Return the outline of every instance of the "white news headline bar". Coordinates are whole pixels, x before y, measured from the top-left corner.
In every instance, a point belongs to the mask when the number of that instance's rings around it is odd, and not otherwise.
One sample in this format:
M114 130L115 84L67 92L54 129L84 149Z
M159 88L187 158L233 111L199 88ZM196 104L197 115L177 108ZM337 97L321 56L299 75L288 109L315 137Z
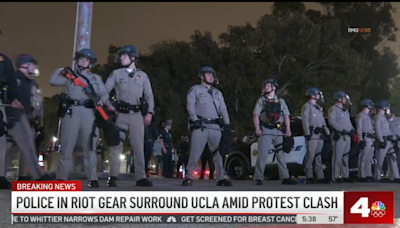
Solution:
M228 191L187 191L183 192L137 191L120 191L116 192L88 191L63 192L51 191L44 192L32 191L12 191L12 213L28 213L51 214L83 213L87 214L94 213L148 213L146 214L159 213L180 214L191 213L195 214L202 213L244 213L253 214L260 213L265 214L269 213L280 214L286 213L291 214L305 213L312 214L343 213L344 192L333 191L309 192L282 191L278 192L246 191L226 192Z

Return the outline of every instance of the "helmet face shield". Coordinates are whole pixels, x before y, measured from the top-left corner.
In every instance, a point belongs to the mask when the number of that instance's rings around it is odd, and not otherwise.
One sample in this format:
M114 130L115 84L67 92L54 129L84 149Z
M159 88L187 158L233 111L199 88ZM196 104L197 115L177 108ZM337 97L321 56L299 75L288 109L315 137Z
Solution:
M318 95L319 94L320 95L320 99L319 99L321 103L325 103L324 96L322 91L319 91Z
M346 97L346 104L351 105L352 105L352 103L349 95L346 94L345 99Z

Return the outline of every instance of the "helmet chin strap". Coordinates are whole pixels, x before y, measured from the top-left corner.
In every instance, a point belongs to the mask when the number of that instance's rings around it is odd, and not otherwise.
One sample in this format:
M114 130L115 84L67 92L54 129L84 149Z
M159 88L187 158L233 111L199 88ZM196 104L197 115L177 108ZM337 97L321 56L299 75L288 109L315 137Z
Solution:
M271 89L271 91L267 92L264 91L263 94L263 96L267 96L272 92L277 90L275 89Z
M77 62L76 64L77 68L80 72L85 70L91 68L91 64L90 64L86 67L80 66Z

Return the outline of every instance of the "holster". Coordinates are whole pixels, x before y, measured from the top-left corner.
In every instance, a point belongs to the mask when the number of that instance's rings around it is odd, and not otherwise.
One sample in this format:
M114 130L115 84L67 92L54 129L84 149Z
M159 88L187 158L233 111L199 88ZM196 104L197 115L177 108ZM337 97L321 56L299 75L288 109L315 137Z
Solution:
M148 114L149 107L148 103L145 102L143 98L140 98L141 108L141 112L143 117L144 116Z
M20 121L22 110L22 109L15 108L11 107L6 107L6 111L7 121L7 128L9 129L13 129L11 128L15 127L16 122Z
M291 137L284 137L282 148L282 150L286 153L290 153L291 150L294 145L294 140L293 136L289 136Z
M340 138L340 133L339 132L335 130L334 132L333 130L333 134L332 138L334 141L338 141Z
M132 105L128 103L121 101L119 102L118 102L116 106L116 110L120 113L129 114L130 111L134 111L135 113L140 111L143 115L143 109L142 105Z
M57 114L59 116L57 117L64 118L68 110L70 105L67 103L67 99L65 95L61 94L59 98L59 105Z

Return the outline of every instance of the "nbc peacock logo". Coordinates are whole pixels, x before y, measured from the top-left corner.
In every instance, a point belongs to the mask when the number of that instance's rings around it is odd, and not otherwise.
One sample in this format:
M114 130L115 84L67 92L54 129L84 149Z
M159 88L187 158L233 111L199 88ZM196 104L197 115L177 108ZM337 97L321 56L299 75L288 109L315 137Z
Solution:
M371 208L371 212L370 212L373 217L378 218L382 218L386 213L386 209L385 204L380 201L376 201L372 204Z

